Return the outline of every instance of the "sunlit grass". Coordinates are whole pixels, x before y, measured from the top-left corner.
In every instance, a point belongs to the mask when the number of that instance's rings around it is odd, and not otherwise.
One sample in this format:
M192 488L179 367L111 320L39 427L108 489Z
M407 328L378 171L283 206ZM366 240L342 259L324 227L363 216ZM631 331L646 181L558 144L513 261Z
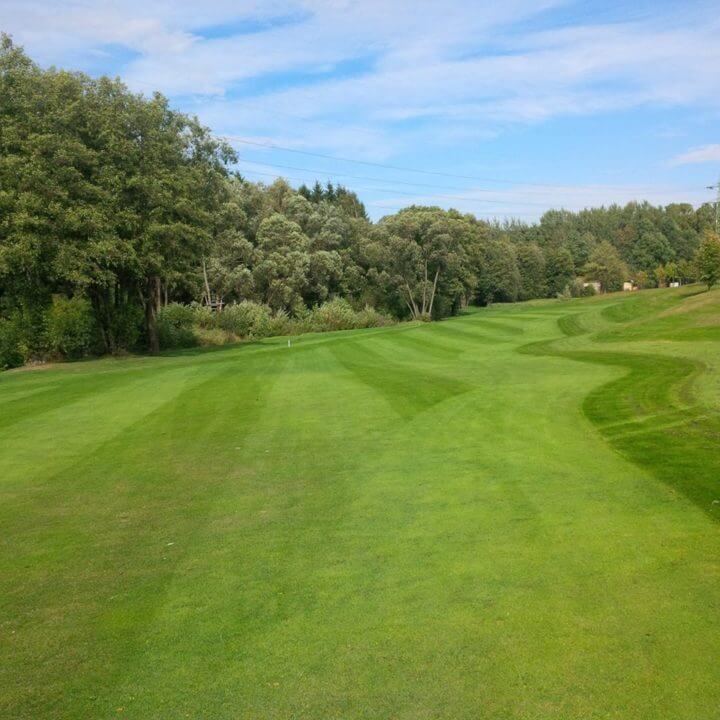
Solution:
M0 376L0 716L12 718L535 718L710 718L719 717L720 497L718 397L713 381L720 292L698 295L693 288L491 308L440 323L318 335L208 351L183 352L173 356L90 362Z

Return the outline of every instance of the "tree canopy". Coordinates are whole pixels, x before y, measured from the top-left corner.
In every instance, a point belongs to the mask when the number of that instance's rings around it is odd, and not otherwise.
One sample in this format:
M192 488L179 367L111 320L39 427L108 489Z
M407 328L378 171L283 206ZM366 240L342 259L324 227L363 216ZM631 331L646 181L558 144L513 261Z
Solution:
M630 204L574 211L549 210L535 223L491 223L457 211L414 205L373 223L355 192L331 183L294 188L281 178L269 185L249 182L233 171L235 152L192 117L172 109L164 96L133 94L119 80L39 67L5 35L0 42L0 335L0 343L13 358L45 354L55 334L73 322L87 352L113 352L125 349L158 350L157 311L170 302L197 303L218 309L247 300L267 306L268 311L298 317L324 302L342 298L358 311L367 306L398 319L434 319L456 313L470 303L509 302L565 294L580 275L600 282L603 290L615 290L631 277L644 286L671 280L717 282L717 237L711 234L714 218L711 206Z

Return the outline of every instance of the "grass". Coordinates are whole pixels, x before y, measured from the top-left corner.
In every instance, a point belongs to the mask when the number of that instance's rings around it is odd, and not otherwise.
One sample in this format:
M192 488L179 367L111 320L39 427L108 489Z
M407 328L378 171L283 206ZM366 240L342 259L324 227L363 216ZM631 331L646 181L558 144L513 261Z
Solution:
M172 356L78 363L36 372L12 372L0 376L0 718L323 718L471 719L720 718L720 469L718 447L720 291L696 296L696 287L576 300L493 307L440 323L308 336L207 351L188 351Z

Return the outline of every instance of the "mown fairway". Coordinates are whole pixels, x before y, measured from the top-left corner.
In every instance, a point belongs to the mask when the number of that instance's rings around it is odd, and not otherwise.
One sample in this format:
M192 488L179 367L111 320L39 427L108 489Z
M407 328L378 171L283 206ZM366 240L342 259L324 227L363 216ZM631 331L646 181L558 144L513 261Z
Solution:
M294 718L701 719L720 718L720 347L720 291L701 294L695 287L581 300L495 307L431 325L310 336L211 351L151 359L107 360L0 376L0 716L4 718Z

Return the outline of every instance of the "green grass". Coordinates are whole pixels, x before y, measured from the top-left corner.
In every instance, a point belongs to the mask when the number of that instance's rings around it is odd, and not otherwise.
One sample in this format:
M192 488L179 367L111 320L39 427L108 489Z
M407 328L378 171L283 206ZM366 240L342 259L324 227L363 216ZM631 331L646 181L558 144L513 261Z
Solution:
M493 307L440 323L308 336L207 351L191 351L155 359L103 360L0 375L0 718L387 719L720 719L720 415L720 293L684 289Z

